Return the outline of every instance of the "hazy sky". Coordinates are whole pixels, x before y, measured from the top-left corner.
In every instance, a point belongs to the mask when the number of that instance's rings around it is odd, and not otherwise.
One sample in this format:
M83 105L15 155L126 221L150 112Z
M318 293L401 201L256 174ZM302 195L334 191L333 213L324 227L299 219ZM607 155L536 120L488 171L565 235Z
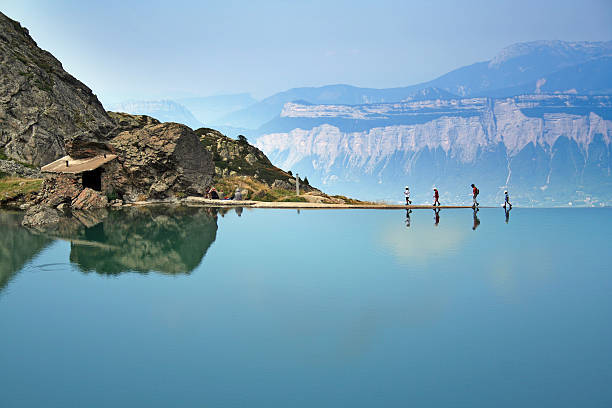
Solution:
M612 0L597 0L427 1L330 1L180 1L72 1L0 0L0 10L26 27L40 46L54 54L69 72L84 82L106 103L127 99L170 98L180 96L248 92L259 98L293 87L342 83L377 88L409 85L434 78L454 68L492 58L501 48L516 42L546 39L575 40L612 40Z

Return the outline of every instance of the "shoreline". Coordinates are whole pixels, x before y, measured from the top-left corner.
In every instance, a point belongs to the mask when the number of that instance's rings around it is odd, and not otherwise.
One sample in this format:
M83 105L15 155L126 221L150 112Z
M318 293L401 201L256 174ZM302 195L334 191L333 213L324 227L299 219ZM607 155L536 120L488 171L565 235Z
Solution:
M337 204L302 202L273 202L242 200L243 201L207 199L199 197L190 196L180 200L172 201L142 201L129 203L125 203L124 206L141 206L167 204L178 204L197 207L223 207L232 208L236 207L251 208L286 209L369 209L392 210L405 209L403 210L426 209L472 209L472 206L450 205L435 207L428 205L413 205L391 204L374 204L370 203L364 204ZM482 206L478 208L495 208L497 207Z

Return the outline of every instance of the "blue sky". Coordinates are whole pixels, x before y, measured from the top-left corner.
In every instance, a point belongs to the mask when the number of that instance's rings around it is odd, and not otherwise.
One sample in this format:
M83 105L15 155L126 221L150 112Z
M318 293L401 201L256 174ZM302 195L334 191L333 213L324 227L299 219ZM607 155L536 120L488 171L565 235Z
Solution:
M574 40L612 40L612 0L554 1L362 1L146 1L72 1L0 0L0 11L25 25L39 45L56 56L68 71L88 85L105 102L115 102L126 99L153 99L244 92L249 92L259 98L293 87L342 83L377 88L409 85L434 78L455 68L491 58L502 48L516 42L545 39Z

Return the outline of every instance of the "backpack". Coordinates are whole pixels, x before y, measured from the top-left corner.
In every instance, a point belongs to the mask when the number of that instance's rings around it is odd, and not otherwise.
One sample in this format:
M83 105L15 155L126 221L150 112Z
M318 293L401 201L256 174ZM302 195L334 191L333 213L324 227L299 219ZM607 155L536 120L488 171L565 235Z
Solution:
M475 196L478 196L479 192L479 190L477 187L475 190Z

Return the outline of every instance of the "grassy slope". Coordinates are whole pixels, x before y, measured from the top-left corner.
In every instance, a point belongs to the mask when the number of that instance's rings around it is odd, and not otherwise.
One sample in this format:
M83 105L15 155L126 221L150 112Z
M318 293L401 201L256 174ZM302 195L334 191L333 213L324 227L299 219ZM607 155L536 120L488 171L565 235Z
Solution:
M18 197L21 195L25 195L29 193L38 192L42 185L43 180L41 179L18 178L10 177L3 177L0 173L0 202L9 201Z

